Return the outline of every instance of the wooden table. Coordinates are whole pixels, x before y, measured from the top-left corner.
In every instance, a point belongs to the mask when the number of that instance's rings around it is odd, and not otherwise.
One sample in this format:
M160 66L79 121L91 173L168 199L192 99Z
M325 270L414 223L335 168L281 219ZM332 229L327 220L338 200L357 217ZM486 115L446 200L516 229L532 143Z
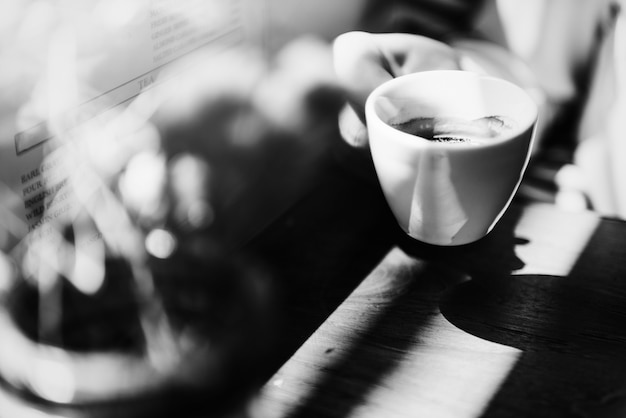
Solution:
M267 382L250 408L251 418L346 417L609 417L626 415L626 222L601 218L590 212L566 212L550 205L516 201L490 235L475 244L446 248L421 244L404 236L393 220L376 184L331 164L322 177L316 189L256 239L251 246L275 267L285 295L283 334L267 369Z

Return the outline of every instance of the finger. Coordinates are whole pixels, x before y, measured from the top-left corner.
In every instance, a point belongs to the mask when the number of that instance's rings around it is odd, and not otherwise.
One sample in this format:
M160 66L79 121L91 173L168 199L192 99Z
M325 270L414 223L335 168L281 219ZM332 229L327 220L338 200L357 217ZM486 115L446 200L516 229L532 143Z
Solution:
M366 126L355 112L353 108L349 105L345 105L339 116L339 130L344 141L353 147L358 148L366 148L369 142Z
M418 71L442 69L460 69L459 61L453 48L441 42L423 36L399 33L379 34L373 34L365 32L348 32L337 37L333 46L333 51L335 70L339 80L347 91L349 101L359 118L364 122L364 107L366 99L374 88L386 81L398 76Z
M385 64L390 70L394 77L419 71L434 70L459 69L460 67L458 56L454 49L450 46L442 42L429 38L418 35L399 33L373 35L373 40L384 57Z
M385 62L385 57L381 52L376 43L373 35L365 32L348 32L336 38L333 45L333 52L335 69L339 82L345 87L350 102L359 117L364 122L364 107L366 99L374 88L393 77Z

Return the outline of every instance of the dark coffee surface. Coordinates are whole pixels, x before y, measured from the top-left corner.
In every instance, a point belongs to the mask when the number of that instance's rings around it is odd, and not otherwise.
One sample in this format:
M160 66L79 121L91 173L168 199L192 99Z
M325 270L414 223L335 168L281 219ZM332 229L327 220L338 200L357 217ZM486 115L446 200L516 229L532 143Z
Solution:
M488 116L470 120L467 119L450 117L423 117L411 119L405 122L397 124L392 124L393 127L404 132L421 137L434 142L465 143L483 143L486 141L499 138L505 132L511 129L513 125L512 122L501 116Z

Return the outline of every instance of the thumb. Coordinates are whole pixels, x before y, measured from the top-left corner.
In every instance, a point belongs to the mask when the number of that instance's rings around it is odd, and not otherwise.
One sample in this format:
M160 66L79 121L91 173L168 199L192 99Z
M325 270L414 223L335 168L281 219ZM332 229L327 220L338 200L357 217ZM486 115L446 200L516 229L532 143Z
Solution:
M368 135L366 125L357 114L351 105L346 104L341 111L339 115L339 130L342 137L350 146L357 148L365 148L368 144Z

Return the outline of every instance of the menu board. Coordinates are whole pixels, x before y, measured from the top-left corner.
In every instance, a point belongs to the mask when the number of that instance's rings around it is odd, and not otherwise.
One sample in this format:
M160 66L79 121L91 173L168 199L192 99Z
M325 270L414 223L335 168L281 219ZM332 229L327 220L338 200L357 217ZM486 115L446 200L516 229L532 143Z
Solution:
M23 2L23 7L7 11L13 14L13 32L6 35L0 51L0 61L9 65L0 74L0 87L5 93L0 100L0 215L1 245L6 248L43 224L68 211L71 199L64 199L66 180L58 166L63 159L55 160L49 148L56 133L87 123L100 114L126 106L141 94L168 80L161 72L198 49L220 51L259 37L260 29L255 25L262 10L262 1L254 0L74 0L62 2Z

